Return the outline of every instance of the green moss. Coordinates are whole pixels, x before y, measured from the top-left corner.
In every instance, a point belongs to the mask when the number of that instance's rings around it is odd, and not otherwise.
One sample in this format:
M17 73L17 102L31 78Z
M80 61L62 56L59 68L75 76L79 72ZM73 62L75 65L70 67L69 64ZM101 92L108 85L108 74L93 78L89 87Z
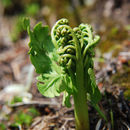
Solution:
M128 100L130 100L130 89L126 90L124 93L124 97Z
M26 14L30 16L36 16L38 13L40 8L38 3L32 3L30 4L25 7L25 14Z
M121 86L124 90L125 88L124 94L125 98L129 100L130 100L130 70L129 66L125 66L125 64L122 71L124 72L118 72L112 76L112 80L113 84L119 84L119 86Z
M29 126L32 121L33 117L25 113L20 111L15 117L15 123L18 124L22 124L20 125L24 124L28 126Z
M120 44L125 40L129 38L129 36L128 29L125 28L120 24L116 22L115 24L114 21L104 21L103 24L105 26L105 30L101 32L100 33L101 37L102 37L101 41L99 45L99 47L102 53L111 52L112 52L112 56L114 57L118 55L118 54L121 50L123 46Z
M11 104L16 104L14 103L22 102L22 98L17 96L15 96L11 102Z
M20 36L24 30L23 23L23 18L25 17L22 16L18 16L20 17L17 17L14 25L11 32L11 38L13 42L16 42L20 37Z
M8 7L12 5L12 0L1 0L2 4L4 7Z
M31 125L29 124L31 124L33 119L40 114L39 113L34 107L33 107L26 109L17 111L13 116L12 118L11 116L11 120L13 117L14 121L11 126L15 126L22 125L27 126L27 127Z
M1 123L0 124L0 130L6 130L6 128L5 124Z

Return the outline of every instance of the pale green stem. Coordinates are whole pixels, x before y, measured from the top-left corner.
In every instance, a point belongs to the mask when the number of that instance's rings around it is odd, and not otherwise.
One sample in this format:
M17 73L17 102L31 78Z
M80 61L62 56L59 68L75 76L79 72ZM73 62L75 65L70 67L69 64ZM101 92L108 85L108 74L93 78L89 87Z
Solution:
M73 37L76 48L76 90L78 91L75 91L73 96L74 98L74 108L75 116L76 126L76 130L89 130L89 124L88 109L86 94L86 92L84 86L84 73L83 60L81 54L81 48L76 37L72 31L72 33Z

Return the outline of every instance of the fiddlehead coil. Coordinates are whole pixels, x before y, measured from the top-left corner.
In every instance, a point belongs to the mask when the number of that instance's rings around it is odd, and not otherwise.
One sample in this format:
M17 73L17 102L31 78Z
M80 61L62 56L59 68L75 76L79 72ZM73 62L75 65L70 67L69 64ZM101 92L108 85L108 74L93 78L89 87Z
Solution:
M57 21L55 25L53 27L51 33L53 43L57 50L57 54L58 53L60 57L59 61L60 65L61 65L68 68L74 68L75 70L76 58L76 54L79 52L76 52L76 46L78 43L81 49L81 53L83 60L84 67L86 65L87 61L87 57L93 57L94 53L93 49L96 44L99 40L101 38L97 35L94 36L93 33L92 27L90 25L86 24L80 24L79 27L76 27L72 29L68 24L69 24L67 19L62 19L58 21Z
M68 27L68 20L66 19L62 19L60 20L54 25L52 30L51 32L52 40L54 45L57 49L57 53L58 53L60 57L59 61L60 65L64 66L62 67L72 68L72 67L74 68L76 58L75 55L76 51L75 53L75 44L73 38L73 31L69 25Z
M92 52L94 52L93 49L98 42L99 42L100 38L98 35L93 36L95 35L93 35L93 31L91 26L87 24L80 24L79 27L81 31L81 33L83 44L82 51L84 52L82 52L84 63L84 67L87 61L87 56L90 55L88 56L93 57L94 53Z

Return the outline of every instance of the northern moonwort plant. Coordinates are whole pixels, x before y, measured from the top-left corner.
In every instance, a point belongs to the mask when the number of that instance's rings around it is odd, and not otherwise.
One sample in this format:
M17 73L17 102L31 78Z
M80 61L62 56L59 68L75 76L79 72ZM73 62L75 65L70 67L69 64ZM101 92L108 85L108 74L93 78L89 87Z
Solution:
M101 111L97 103L101 100L101 95L96 83L93 65L94 47L98 43L100 38L98 35L94 35L91 26L87 24L81 24L77 27L73 28L70 27L67 19L63 18L56 22L51 31L51 35L49 34L49 30L47 26L42 26L42 23L37 24L31 32L29 22L28 18L24 20L24 23L27 28L30 39L29 46L30 48L29 53L31 61L35 68L37 73L40 74L37 78L38 82L37 83L38 89L43 96L49 97L53 97L58 96L62 93L64 93L63 100L63 104L67 106L67 107L71 107L70 98L72 96L74 100L74 109L76 125L76 130L89 130L89 125L88 108L87 101L89 101L92 105L106 121L105 115Z

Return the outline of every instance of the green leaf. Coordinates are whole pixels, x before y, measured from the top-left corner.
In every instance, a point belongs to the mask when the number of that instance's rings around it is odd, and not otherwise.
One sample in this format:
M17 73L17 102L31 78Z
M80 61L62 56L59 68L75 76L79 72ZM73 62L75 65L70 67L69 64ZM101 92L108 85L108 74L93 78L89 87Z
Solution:
M70 100L70 94L69 93L65 91L63 97L63 99L62 104L69 108L72 106Z
M107 120L107 119L104 113L101 111L99 105L98 107L98 103L101 99L101 94L96 84L96 81L94 71L92 68L93 66L93 62L92 57L88 56L87 63L85 67L85 81L88 81L86 82L85 83L86 90L87 96L87 100L90 101L91 105L94 107L101 117L105 120Z
M36 79L39 81L41 81L37 83L38 89L42 95L46 96L47 97L53 97L58 96L61 94L57 91L60 90L58 88L61 82L60 81L60 75L59 75L55 73L52 73L48 74L44 74L43 76L41 75Z
M71 77L67 75L63 75L65 76L62 78L64 78L63 82L64 88L64 92L62 104L69 108L70 106L71 108L70 97L73 93L73 87Z
M70 76L66 75L64 75L64 79L63 82L65 89L64 93L63 98L62 104L69 108L70 106L71 108L70 97L73 93L73 86L72 81Z
M101 111L99 105L98 107L98 103L101 99L101 94L96 84L96 81L94 71L92 68L89 68L88 71L88 73L90 77L91 83L91 87L92 89L90 93L88 93L87 97L89 101L90 99L90 101L92 105L97 111L102 118L105 118L103 119L107 121L107 119L104 113Z
M58 73L55 71L48 73L43 74L37 77L38 83L37 82L38 89L42 95L46 96L47 97L52 97L59 96L61 92L65 91L71 94L72 94L72 91L70 86L67 85L70 84L70 81L68 81L68 75L62 74L62 69L60 73ZM59 68L60 70L60 67Z
M64 92L63 100L63 104L67 106L68 107L72 106L71 105L70 100L70 96L71 96L73 91L72 86L72 82L70 76L68 74L64 74L63 68L59 66L54 62L52 62L52 66L53 70L52 72L43 74L37 77L38 82L37 85L39 90L41 94L47 97L52 97L59 96L61 92Z
M65 83L64 78L65 75L63 73L63 68L59 66L54 62L53 61L51 65L53 70L51 72L42 74L41 75L37 77L38 82L37 85L39 90L41 94L47 97L52 97L59 96L61 92L63 92L65 89L66 85L63 83Z
M51 38L49 34L49 30L47 26L44 26L44 28L40 22L39 24L37 24L34 28L32 32L30 29L31 28L28 28L28 32L30 37L30 41L29 45L30 49L29 51L30 57L32 63L35 67L37 73L41 74L47 72L51 70L51 60L48 54L50 53L48 52L52 52L54 47L52 43Z
M90 75L91 85L91 90L89 94L90 94L90 99L92 103L97 104L101 99L101 94L96 84L96 81L94 71L92 68L89 68L88 71L89 77Z

